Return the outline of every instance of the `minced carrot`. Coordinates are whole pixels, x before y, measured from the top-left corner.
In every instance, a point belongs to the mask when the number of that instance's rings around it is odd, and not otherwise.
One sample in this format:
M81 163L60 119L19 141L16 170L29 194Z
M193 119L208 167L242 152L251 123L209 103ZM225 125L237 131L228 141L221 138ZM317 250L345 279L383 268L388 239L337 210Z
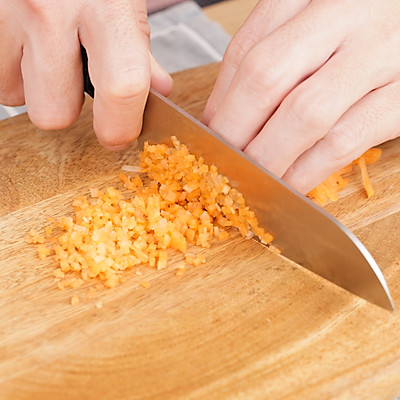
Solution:
M216 237L217 235L218 240L223 241L228 239L229 237L229 232L225 230L221 230L217 233Z
M165 250L160 250L159 253L157 265L157 269L163 269L167 267L167 251Z
M249 209L241 193L230 186L228 179L220 174L214 165L208 166L202 157L198 158L191 154L187 147L172 136L173 146L146 143L140 157L140 171L135 167L125 166L119 177L125 188L133 192L131 199L111 185L104 191L94 188L90 189L90 197L80 196L72 202L75 209L74 216L67 216L54 221L54 226L45 228L46 234L56 231L55 243L51 248L58 266L54 276L62 281L57 282L58 288L77 287L94 278L100 279L105 287L113 288L125 279L120 275L126 270L144 264L157 269L168 268L168 251L174 250L183 254L188 265L198 266L206 261L204 254L193 255L188 252L189 246L210 247L214 239L227 240L230 236L227 228L234 227L246 238L256 236L267 245L274 238L259 225L254 212ZM51 242L32 229L30 236L33 243ZM147 174L145 185L139 174ZM41 248L40 253L44 257L48 250ZM151 286L146 280L140 283L145 287ZM132 178L127 175L132 172L137 174ZM184 269L176 274L183 273Z
M53 271L53 274L55 278L65 278L65 273L59 269L57 269Z
M35 244L44 244L46 239L35 230L33 229L32 228L29 232L30 237L28 238L28 242Z
M148 288L152 285L147 281L141 281L141 283L140 283L142 287L147 288Z
M180 265L177 269L175 275L178 276L183 276L186 270L186 269L185 265Z
M196 256L190 253L187 253L185 259L186 263L192 265L196 267L206 262L205 256L202 254L200 254Z
M71 298L71 305L74 305L72 306L79 304L80 300L79 296L77 295L73 295Z
M38 252L39 258L43 260L47 258L51 253L51 249L48 247L44 245L40 245L38 248Z

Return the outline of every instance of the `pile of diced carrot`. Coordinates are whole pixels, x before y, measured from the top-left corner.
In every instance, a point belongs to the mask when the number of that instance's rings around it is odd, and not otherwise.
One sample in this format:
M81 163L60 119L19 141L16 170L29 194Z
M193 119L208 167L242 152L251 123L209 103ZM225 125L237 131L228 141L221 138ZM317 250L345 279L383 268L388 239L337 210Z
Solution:
M54 271L60 289L70 286L76 288L92 278L99 278L106 287L114 287L123 280L123 271L142 264L161 269L166 268L171 250L183 253L183 264L176 270L176 275L182 275L187 265L197 266L205 262L204 254L196 255L188 250L191 245L209 248L215 239L226 240L230 237L229 228L236 227L244 237L257 236L265 245L272 241L272 236L259 226L254 212L250 210L241 194L230 186L228 179L220 174L215 166L208 166L202 158L197 158L189 152L187 147L173 137L171 146L164 144L151 145L146 143L141 154L141 173L146 175L146 185L138 173L133 178L122 172L120 177L126 189L134 193L127 199L120 190L110 187L103 191L92 189L88 197L79 197L73 203L75 210L74 216L64 217L54 223L54 227L47 227L45 235L40 235L35 231L31 231L31 242L39 244L39 257L43 259L53 253L59 267ZM62 233L51 239L54 230ZM76 296L71 302L77 304Z
M57 264L54 274L61 290L67 287L77 288L89 280L97 278L107 287L112 288L124 280L123 272L135 266L143 265L163 269L167 267L171 250L183 253L182 262L175 271L177 276L183 275L188 265L198 266L206 261L204 254L196 254L190 251L190 245L208 249L214 240L227 240L230 235L229 229L234 226L246 238L256 236L265 244L270 244L274 237L259 226L254 212L249 209L241 193L230 186L228 179L220 174L215 166L208 166L201 157L197 158L189 152L187 147L172 136L172 146L161 144L151 145L146 142L140 157L140 166L126 166L125 171L135 172L133 177L121 172L119 177L126 189L132 193L127 199L121 190L109 186L105 191L90 189L90 195L77 198L73 203L75 209L74 216L63 217L44 229L44 235L31 229L29 241L38 244L39 258L44 259L53 254ZM309 193L310 197L321 204L339 199L337 193L349 182L341 175L350 172L354 163L360 167L368 198L374 193L365 167L380 158L380 149L371 149L344 169L333 175ZM71 304L78 304L79 298L75 294L71 299ZM92 286L89 290L87 297L92 298L95 290ZM146 280L140 283L145 288L151 286ZM271 245L272 251L278 251Z

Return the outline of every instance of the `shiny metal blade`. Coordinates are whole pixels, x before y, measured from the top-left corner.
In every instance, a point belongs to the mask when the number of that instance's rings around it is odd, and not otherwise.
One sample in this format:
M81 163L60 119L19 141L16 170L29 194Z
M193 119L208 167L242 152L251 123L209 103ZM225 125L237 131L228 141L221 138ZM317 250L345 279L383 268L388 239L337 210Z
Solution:
M394 307L388 287L381 271L371 255L359 240L333 217L305 197L297 193L282 181L274 176L198 121L156 92L151 90L145 112L142 132L139 138L140 142L148 141L152 143L171 143L170 137L175 136L190 149L193 154L203 157L207 163L217 165L220 172L228 177L232 185L242 193L247 203L255 212L261 226L274 235L274 245L282 251L282 255L347 290L377 305L390 310Z

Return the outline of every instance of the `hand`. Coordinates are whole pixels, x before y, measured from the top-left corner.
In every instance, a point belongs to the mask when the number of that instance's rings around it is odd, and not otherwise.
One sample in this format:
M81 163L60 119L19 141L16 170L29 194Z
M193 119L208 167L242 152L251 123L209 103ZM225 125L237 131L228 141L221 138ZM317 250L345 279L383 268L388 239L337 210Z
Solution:
M146 0L0 0L0 103L12 106L22 105L26 102L28 113L33 123L44 129L59 129L71 125L79 116L84 99L80 42L84 45L88 54L90 75L96 91L93 108L95 131L100 142L108 148L118 150L123 148L138 136L141 128L142 115L150 84L166 96L172 88L172 78L154 61L149 48L149 30L147 22Z
M205 109L203 121L229 141L301 192L306 193L330 175L351 162L370 147L399 136L400 132L400 2L396 0L366 0L362 1L332 0L261 0L228 47L215 86Z

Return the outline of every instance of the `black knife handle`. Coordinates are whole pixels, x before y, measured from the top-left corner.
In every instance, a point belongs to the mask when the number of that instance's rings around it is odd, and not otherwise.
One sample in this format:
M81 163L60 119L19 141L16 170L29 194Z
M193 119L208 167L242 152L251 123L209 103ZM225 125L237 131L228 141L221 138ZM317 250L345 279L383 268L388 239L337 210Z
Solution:
M88 67L88 58L86 50L81 44L80 46L81 50L82 66L83 74L84 86L84 90L87 94L93 98L94 96L95 90L90 78Z

